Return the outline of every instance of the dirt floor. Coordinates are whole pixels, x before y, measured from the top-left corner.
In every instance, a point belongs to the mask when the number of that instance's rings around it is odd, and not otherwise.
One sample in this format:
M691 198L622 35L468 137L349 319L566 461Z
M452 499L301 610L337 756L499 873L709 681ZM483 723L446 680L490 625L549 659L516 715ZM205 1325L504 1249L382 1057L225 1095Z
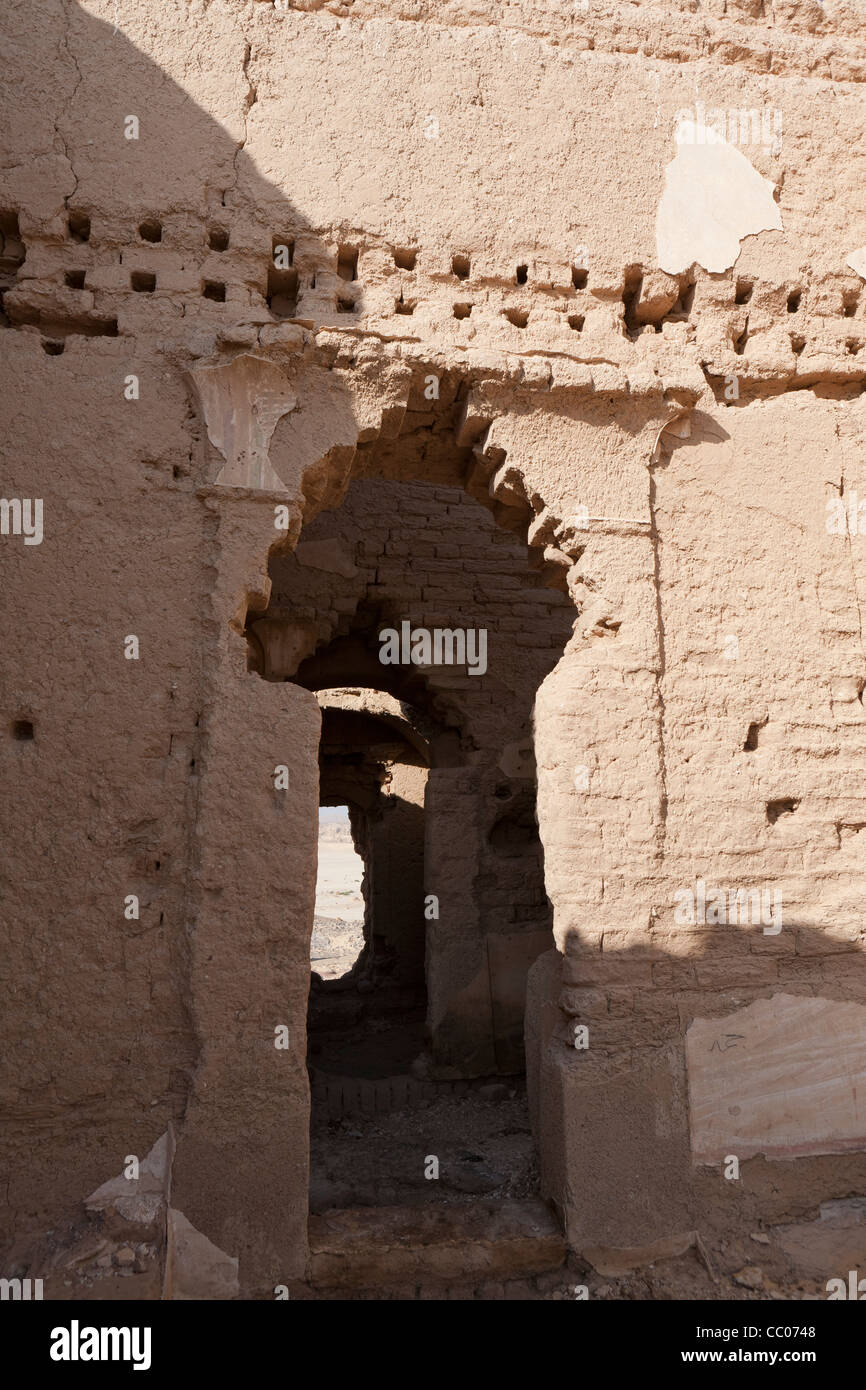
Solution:
M538 1176L525 1094L500 1083L490 1083L497 1099L486 1100L477 1093L461 1098L444 1095L423 1109L406 1109L379 1117L345 1117L336 1121L315 1114L311 1130L311 1208L317 1211L333 1206L415 1205L439 1201L470 1202L479 1194L500 1197L526 1197L538 1194Z

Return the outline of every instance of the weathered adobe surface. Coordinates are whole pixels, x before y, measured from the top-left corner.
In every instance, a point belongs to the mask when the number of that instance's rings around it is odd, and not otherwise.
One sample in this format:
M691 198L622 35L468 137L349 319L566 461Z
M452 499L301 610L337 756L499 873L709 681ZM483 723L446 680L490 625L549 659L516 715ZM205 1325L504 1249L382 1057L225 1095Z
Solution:
M288 547L322 509L336 507L375 447L383 477L462 485L563 575L578 611L572 639L535 705L540 827L557 948L534 968L529 997L530 1082L545 1191L559 1204L573 1249L636 1244L688 1228L814 1214L819 1201L864 1191L863 1131L844 1078L862 1075L862 999L863 536L828 534L826 502L856 493L863 471L866 296L848 257L866 241L862 84L866 45L856 6L830 3L572 6L481 8L276 10L258 3L119 6L52 2L34 25L27 6L7 5L2 20L16 84L2 96L9 153L2 167L4 496L45 499L45 540L36 547L4 535L3 717L33 723L34 739L4 739L4 923L8 932L4 1102L8 1230L38 1233L176 1123L175 1200L196 1227L241 1261L241 1288L260 1292L305 1271L308 1107L304 1037L314 885L319 709L310 692L248 672L244 626L267 610L275 504L289 507ZM735 266L662 273L654 227L678 113L696 105L696 82L708 106L781 110L782 148L746 147L750 164L773 185L783 227L743 239ZM686 1073L685 1034L696 1017L740 1034L742 1009L777 997L756 1027L755 1087L791 1087L790 1057L816 1123L796 1160L776 1161L785 1137L751 1108L752 1129L727 1131L721 1072ZM777 937L741 928L685 930L673 920L675 894L701 877L732 886L781 885L787 925ZM695 1160L690 1084L726 1141L751 1153L736 1184ZM432 375L465 469L408 445ZM292 243L296 281L268 284L274 244ZM271 770L291 765L293 798L275 802ZM567 1048L573 1022L585 1020L593 1041L585 1056ZM819 1032L798 1005L827 1000ZM141 661L123 661L125 634L140 637ZM141 919L123 919L127 893L140 895ZM279 1022L291 1027L287 1053L271 1046ZM142 122L137 142L122 135L128 113ZM140 399L123 399L128 374L139 376Z
M382 5L378 0L330 0L289 0L286 9L306 13L319 12L368 23L385 17L429 26L472 29L489 25L509 32L523 33L582 51L636 53L680 63L711 55L716 62L758 72L802 71L825 78L863 80L864 45L861 13L854 0L681 0L630 0L626 5L605 0L548 0L539 4L477 2L467 5L455 1Z

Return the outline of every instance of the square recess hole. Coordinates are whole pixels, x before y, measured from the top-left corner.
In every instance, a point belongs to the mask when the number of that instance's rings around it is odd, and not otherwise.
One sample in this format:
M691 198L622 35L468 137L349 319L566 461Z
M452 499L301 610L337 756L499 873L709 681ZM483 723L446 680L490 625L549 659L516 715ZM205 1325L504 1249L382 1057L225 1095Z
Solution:
M299 284L299 276L297 270L293 268L294 252L294 242L291 238L274 236L272 243L272 257L268 272L266 296L269 308L275 317L288 318L294 317L297 311Z
M153 273L142 271L132 271L130 278L131 287L135 292L144 293L150 293L154 291L156 286L156 277Z
M65 283L67 287L75 289L84 289L86 272L83 270L72 270L65 273Z
M33 722L26 719L17 719L12 722L11 729L12 738L17 741L33 741L35 736Z
M67 219L69 234L72 239L79 242L89 242L91 233L91 222L89 216L82 212L70 212Z
M0 211L0 271L7 272L14 272L23 264L26 254L26 249L21 237L18 211L7 209Z
M162 241L162 225L160 221L154 218L148 218L140 223L138 229L139 236L144 240L150 243L157 243Z
M224 252L228 249L229 243L229 231L219 226L211 226L208 232L208 243L209 249L218 252Z
M203 287L202 293L204 298L221 303L225 302L226 296L226 288L224 282L210 281L205 281Z
M359 254L357 248L343 245L338 248L337 271L340 278L351 283L357 279L358 261Z

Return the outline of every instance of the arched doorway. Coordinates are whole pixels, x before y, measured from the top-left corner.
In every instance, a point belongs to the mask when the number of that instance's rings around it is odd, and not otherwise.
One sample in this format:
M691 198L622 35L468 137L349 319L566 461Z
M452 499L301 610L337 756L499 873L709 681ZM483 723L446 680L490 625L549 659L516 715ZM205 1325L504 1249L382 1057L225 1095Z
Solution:
M489 511L459 488L370 478L354 481L340 507L308 523L294 552L272 555L269 608L251 624L256 664L266 679L290 681L316 693L322 713L319 804L349 806L354 847L364 860L364 944L354 968L338 980L312 977L308 1022L311 1105L311 1211L514 1199L536 1191L535 1159L524 1087L523 1009L527 968L550 944L551 925L535 813L532 707L536 689L556 662L572 630L574 609L533 564L526 545L497 526ZM429 660L386 661L385 635L405 628L430 635ZM436 633L463 634L462 660L436 660Z

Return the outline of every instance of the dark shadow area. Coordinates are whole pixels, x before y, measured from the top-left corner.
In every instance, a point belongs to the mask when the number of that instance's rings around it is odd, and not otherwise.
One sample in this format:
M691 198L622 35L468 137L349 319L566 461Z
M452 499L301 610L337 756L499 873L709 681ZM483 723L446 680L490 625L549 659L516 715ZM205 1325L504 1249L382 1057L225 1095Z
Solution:
M423 1049L426 1007L423 896L424 854L424 794L428 770L427 755L405 736L397 718L384 719L371 712L377 704L376 694L345 689L342 683L322 697L324 703L320 752L320 794L323 805L348 804L352 841L365 866L362 889L364 901L363 944L354 966L339 978L324 979L313 967L308 1015L309 1066L313 1084L325 1078L347 1076L374 1079L405 1074ZM327 844L320 841L320 855L327 854Z

